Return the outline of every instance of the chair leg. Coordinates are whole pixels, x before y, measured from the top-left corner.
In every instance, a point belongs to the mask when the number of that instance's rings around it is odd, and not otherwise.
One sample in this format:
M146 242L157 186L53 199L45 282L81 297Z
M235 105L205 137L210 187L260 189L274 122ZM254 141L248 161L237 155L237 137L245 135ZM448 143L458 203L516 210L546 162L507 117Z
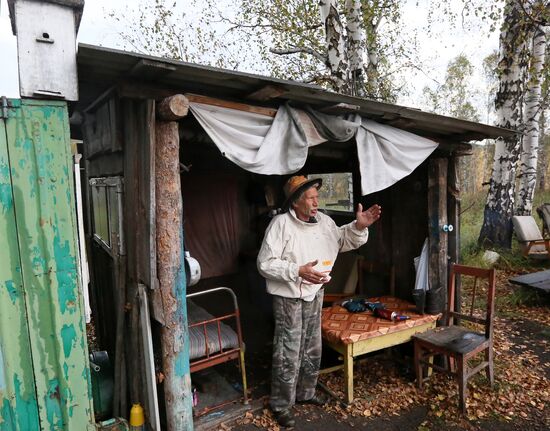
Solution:
M493 355L493 351L492 346L489 346L485 352L485 359L488 363L486 370L487 377L489 381L491 388L493 387L494 383L494 370Z
M422 365L420 361L421 353L422 355L422 349L419 343L415 341L414 344L414 364L417 383L417 388L422 389L423 384L423 380Z
M466 366L466 362L463 356L457 358L457 364L458 368L457 373L458 384L459 394L459 409L462 413L466 414L466 399L468 395L467 385Z
M446 360L448 361L449 367L449 371L454 373L455 372L456 372L457 367L455 358L451 356L448 356Z

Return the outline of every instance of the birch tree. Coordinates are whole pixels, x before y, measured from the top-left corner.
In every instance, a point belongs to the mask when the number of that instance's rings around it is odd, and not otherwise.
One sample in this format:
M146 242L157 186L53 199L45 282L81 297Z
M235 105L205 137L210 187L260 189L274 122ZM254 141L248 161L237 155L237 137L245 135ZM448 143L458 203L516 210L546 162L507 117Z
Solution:
M347 51L349 62L349 71L351 90L352 94L364 96L366 93L364 86L364 64L363 57L365 49L365 31L362 26L363 24L363 18L360 0L345 0L346 29L347 37ZM377 86L377 83L369 83L374 86Z
M344 27L341 21L337 0L321 0L319 3L320 17L325 29L326 49L326 62L330 71L330 75L334 83L334 87L338 92L350 94L349 64L346 46L346 38L344 32Z
M498 67L499 87L495 100L496 116L496 125L509 129L518 130L518 135L510 137L497 139L491 177L484 213L483 223L478 241L480 245L495 245L510 248L512 239L512 226L511 221L514 210L516 174L522 146L520 134L523 130L525 85L528 71L532 33L532 25L526 17L526 3L522 0L507 0L504 9L504 22L501 29L500 40L500 59Z
M399 78L404 71L418 68L416 35L404 33L403 1L395 0L268 0L261 2L254 0L241 0L241 12L234 24L234 29L249 30L251 37L258 37L254 30L270 31L267 40L264 33L258 43L271 43L268 53L277 56L263 55L274 76L321 85L339 91L387 101L395 101L398 94L407 90ZM317 23L313 18L312 10L317 10Z
M523 139L521 156L519 170L519 188L517 198L516 215L531 215L532 211L534 193L536 184L539 137L539 122L541 114L542 102L541 96L542 92L541 80L543 67L545 61L546 43L547 35L545 26L538 24L535 28L532 44L531 62L529 72L529 77L525 101L524 128L525 132Z
M110 14L121 26L124 41L132 50L220 67L269 75L280 78L315 84L337 91L391 102L408 91L403 78L406 71L421 68L417 56L416 33L404 31L403 1L397 0L188 0L185 9L180 3L166 0L142 0L130 7L124 15Z
M521 0L507 0L504 11L504 22L501 29L500 40L500 58L498 66L499 86L495 100L496 118L496 125L501 127L520 131L523 118L523 103L525 78L529 59L528 42L529 33L525 23ZM521 147L519 135L499 139L496 142L492 173L484 213L484 218L478 242L483 246L494 245L510 248L512 235L511 219L513 214L516 173Z

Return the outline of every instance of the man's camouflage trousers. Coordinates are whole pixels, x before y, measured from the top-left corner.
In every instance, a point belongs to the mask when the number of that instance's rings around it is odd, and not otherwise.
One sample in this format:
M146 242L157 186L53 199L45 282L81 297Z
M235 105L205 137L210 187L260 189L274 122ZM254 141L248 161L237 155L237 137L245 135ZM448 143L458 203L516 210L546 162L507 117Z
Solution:
M273 345L272 376L270 404L272 411L279 412L287 409L293 406L296 400L301 401L311 399L315 394L315 389L319 373L322 347L321 334L321 310L323 298L323 288L316 295L313 301L308 302L301 299L273 296L273 303L275 326Z

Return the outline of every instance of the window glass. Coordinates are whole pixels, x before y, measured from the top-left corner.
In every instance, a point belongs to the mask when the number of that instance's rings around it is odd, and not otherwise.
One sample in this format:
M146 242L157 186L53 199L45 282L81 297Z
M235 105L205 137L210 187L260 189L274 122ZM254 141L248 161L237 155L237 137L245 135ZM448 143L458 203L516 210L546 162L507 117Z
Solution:
M108 209L107 190L105 186L92 186L91 190L92 194L93 213L94 229L94 234L108 246L110 246L110 238L108 216Z
M319 191L319 207L325 210L332 211L353 212L354 208L353 199L353 182L351 173L332 173L330 174L321 174L309 175L309 178L322 178L323 184Z

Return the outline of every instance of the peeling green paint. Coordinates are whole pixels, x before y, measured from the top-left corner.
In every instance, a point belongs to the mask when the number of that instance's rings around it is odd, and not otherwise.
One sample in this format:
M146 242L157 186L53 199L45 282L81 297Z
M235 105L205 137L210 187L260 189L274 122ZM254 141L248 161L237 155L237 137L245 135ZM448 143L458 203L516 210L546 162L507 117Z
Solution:
M9 108L8 121L0 120L0 185L5 191L0 196L0 213L8 215L0 217L0 237L6 232L5 247L0 248L0 344L3 349L6 380L6 391L0 391L0 431L27 430L86 430L93 422L93 412L87 352L81 295L79 291L76 223L67 109L66 102L28 100L13 102L22 109ZM18 376L20 384L17 388L11 382L12 376ZM20 299L13 302L14 294Z
M29 430L38 430L40 429L36 405L36 400L32 391L31 394L23 394L21 389L22 385L18 375L15 373L13 381L14 393L13 404L6 398L3 400L0 417L3 420L0 424L0 431Z
M9 280L5 282L5 286L8 293L9 297L12 302L12 304L15 304L15 302L18 298L19 294L18 289L17 290L15 283L11 280Z
M48 390L45 396L44 403L46 407L47 413L47 417L49 429L63 429L63 417L61 405L61 396L60 392L59 381L55 378L48 381Z
M6 184L0 184L0 202L2 209L2 213L4 214L9 211L10 211L13 205L13 202L10 185Z
M61 331L61 337L63 341L63 347L65 358L69 358L73 344L76 338L76 332L73 325L64 325Z
M57 264L57 269L56 274L58 289L59 304L61 313L65 313L68 311L71 313L75 312L75 308L77 291L77 283L76 262L75 257L70 254L70 248L67 240L62 244L58 233L56 233L54 237L54 244L53 242L55 260Z

